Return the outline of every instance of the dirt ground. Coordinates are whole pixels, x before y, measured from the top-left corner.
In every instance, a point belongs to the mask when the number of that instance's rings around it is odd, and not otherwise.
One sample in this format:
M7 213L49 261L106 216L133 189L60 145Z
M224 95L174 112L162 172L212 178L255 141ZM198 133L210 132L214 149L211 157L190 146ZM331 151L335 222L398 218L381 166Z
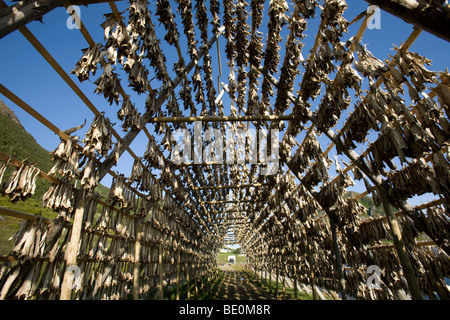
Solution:
M226 264L218 268L225 273L225 277L223 282L216 295L215 299L218 300L271 300L276 299L265 291L259 286L250 280L241 272Z

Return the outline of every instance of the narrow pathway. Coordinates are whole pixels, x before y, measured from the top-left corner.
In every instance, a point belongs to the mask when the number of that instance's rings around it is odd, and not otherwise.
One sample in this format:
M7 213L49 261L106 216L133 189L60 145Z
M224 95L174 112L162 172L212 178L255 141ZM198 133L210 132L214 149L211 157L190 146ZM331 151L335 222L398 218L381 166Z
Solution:
M250 280L241 272L232 268L232 267L226 265L218 268L225 273L225 278L215 297L216 300L271 300L276 299L261 288L261 287Z

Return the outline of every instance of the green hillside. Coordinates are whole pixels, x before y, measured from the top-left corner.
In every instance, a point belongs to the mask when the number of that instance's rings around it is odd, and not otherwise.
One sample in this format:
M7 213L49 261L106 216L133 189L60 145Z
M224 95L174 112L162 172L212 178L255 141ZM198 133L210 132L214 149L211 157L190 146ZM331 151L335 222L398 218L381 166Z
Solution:
M38 168L44 172L48 172L52 168L53 164L50 158L50 153L39 145L36 141L23 127L10 109L5 106L0 99L0 151L16 158L21 161L28 158L31 163L35 163ZM44 217L53 218L57 215L50 210L42 207L42 196L47 191L51 184L40 177L36 183L36 190L34 195L25 201L11 202L8 196L0 196L0 207L5 207L14 210L32 214L41 213ZM8 253L12 245L12 241L7 241L19 228L20 220L15 218L0 216L0 256ZM103 199L106 199L109 193L109 189L100 184L96 189ZM14 169L10 167L4 174L2 184L6 181Z

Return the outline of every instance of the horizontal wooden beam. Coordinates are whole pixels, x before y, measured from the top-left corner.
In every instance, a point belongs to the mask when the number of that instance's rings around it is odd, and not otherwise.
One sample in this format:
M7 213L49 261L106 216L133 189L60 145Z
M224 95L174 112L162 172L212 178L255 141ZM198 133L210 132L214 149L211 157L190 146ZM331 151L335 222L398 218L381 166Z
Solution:
M434 1L433 4L429 4L424 1L414 0L364 0L372 5L376 5L381 9L401 19L438 37L447 41L450 41L450 8L444 4L442 5L436 5L437 1Z
M213 211L209 213L211 213L215 214L220 213L244 213L257 212L255 211L245 211L241 209L242 210L237 210L221 211Z
M270 185L267 183L256 183L254 184L245 184L239 185L217 186L210 186L196 187L192 189L194 190L198 190L215 189L219 189L238 188L261 187Z
M201 202L199 203L206 204L217 204L234 203L245 203L260 202L264 200L225 200L223 201L211 201Z
M394 249L394 244L388 244L384 245L380 245L372 246L366 248L367 250L386 249ZM436 244L434 241L430 240L424 240L426 241L421 241L416 243L415 246L418 247L431 246L435 246Z
M58 7L63 7L67 1L57 0L36 0L20 1L8 7L3 0L0 0L0 38L2 38L30 22L37 20L41 21L43 16ZM103 3L117 0L72 0L70 4L77 5L86 5L99 3Z
M232 163L222 162L210 162L190 163L186 163L174 164L178 167L182 167L201 166L207 166L209 165L214 166L218 166L222 165L226 166L237 165L242 165L247 164L252 165L250 164L259 165L267 165L271 163L269 162L261 163L241 162L239 161L235 162L233 161Z
M181 117L156 117L149 120L148 123L170 123L193 122L199 121L202 122L228 122L251 121L278 121L301 120L303 117L296 115L267 115L265 116L203 116Z
M197 59L196 61L192 60L188 64L183 71L183 74L178 76L172 81L172 85L171 90L174 90L181 82L183 77L189 73L194 67L200 59L204 57L206 53L208 48L215 42L224 30L226 28L223 26L219 28L218 33L212 36L208 43L208 46L203 47L199 50ZM134 140L141 130L147 123L151 122L151 113L148 109L142 116L140 120L140 124L139 128L133 128L124 136L122 140L122 144L118 151L119 157L121 156L124 151ZM116 155L113 150L108 156L99 169L99 182L106 174L116 163ZM169 96L169 88L164 88L156 99L154 103L155 108L158 109L160 108Z
M42 218L42 222L43 222L48 225L49 223L50 225L53 220L38 215L30 214L13 210L8 208L2 207L0 207L0 215L5 216L7 216L17 218L24 220L34 221L35 220Z

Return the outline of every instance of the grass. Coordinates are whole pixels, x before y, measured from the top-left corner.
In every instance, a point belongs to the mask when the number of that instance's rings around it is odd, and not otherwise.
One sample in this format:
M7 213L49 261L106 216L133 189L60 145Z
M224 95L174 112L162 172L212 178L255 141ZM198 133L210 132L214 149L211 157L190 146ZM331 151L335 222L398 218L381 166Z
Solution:
M229 255L233 255L237 258L236 259L235 263L239 264L240 263L245 263L246 261L246 257L244 256L240 256L239 254L227 253L220 253L219 251L217 259L217 263L220 264L228 263L228 257Z
M282 281L278 281L278 299L287 300L313 300L313 296L299 290L297 292L297 298L295 298L295 293L293 288L285 286L284 289ZM258 285L262 287L266 292L268 292L275 297L277 293L277 285L276 281L271 280L267 279L261 283L261 279L255 274L247 270L241 269L240 271L245 274L246 277L250 280L258 283Z
M199 277L196 280L192 279L189 282L190 300L213 300L218 290L224 279L224 273L219 270L215 270L212 278L209 282L206 276L201 277L201 282ZM163 300L176 300L176 284L171 284L164 287L163 292L164 295ZM159 288L154 288L149 292L142 296L141 299L146 300L159 300ZM186 281L180 285L179 296L180 300L188 300L188 285ZM197 295L196 292L196 284L197 286ZM203 282L203 288L201 287Z

